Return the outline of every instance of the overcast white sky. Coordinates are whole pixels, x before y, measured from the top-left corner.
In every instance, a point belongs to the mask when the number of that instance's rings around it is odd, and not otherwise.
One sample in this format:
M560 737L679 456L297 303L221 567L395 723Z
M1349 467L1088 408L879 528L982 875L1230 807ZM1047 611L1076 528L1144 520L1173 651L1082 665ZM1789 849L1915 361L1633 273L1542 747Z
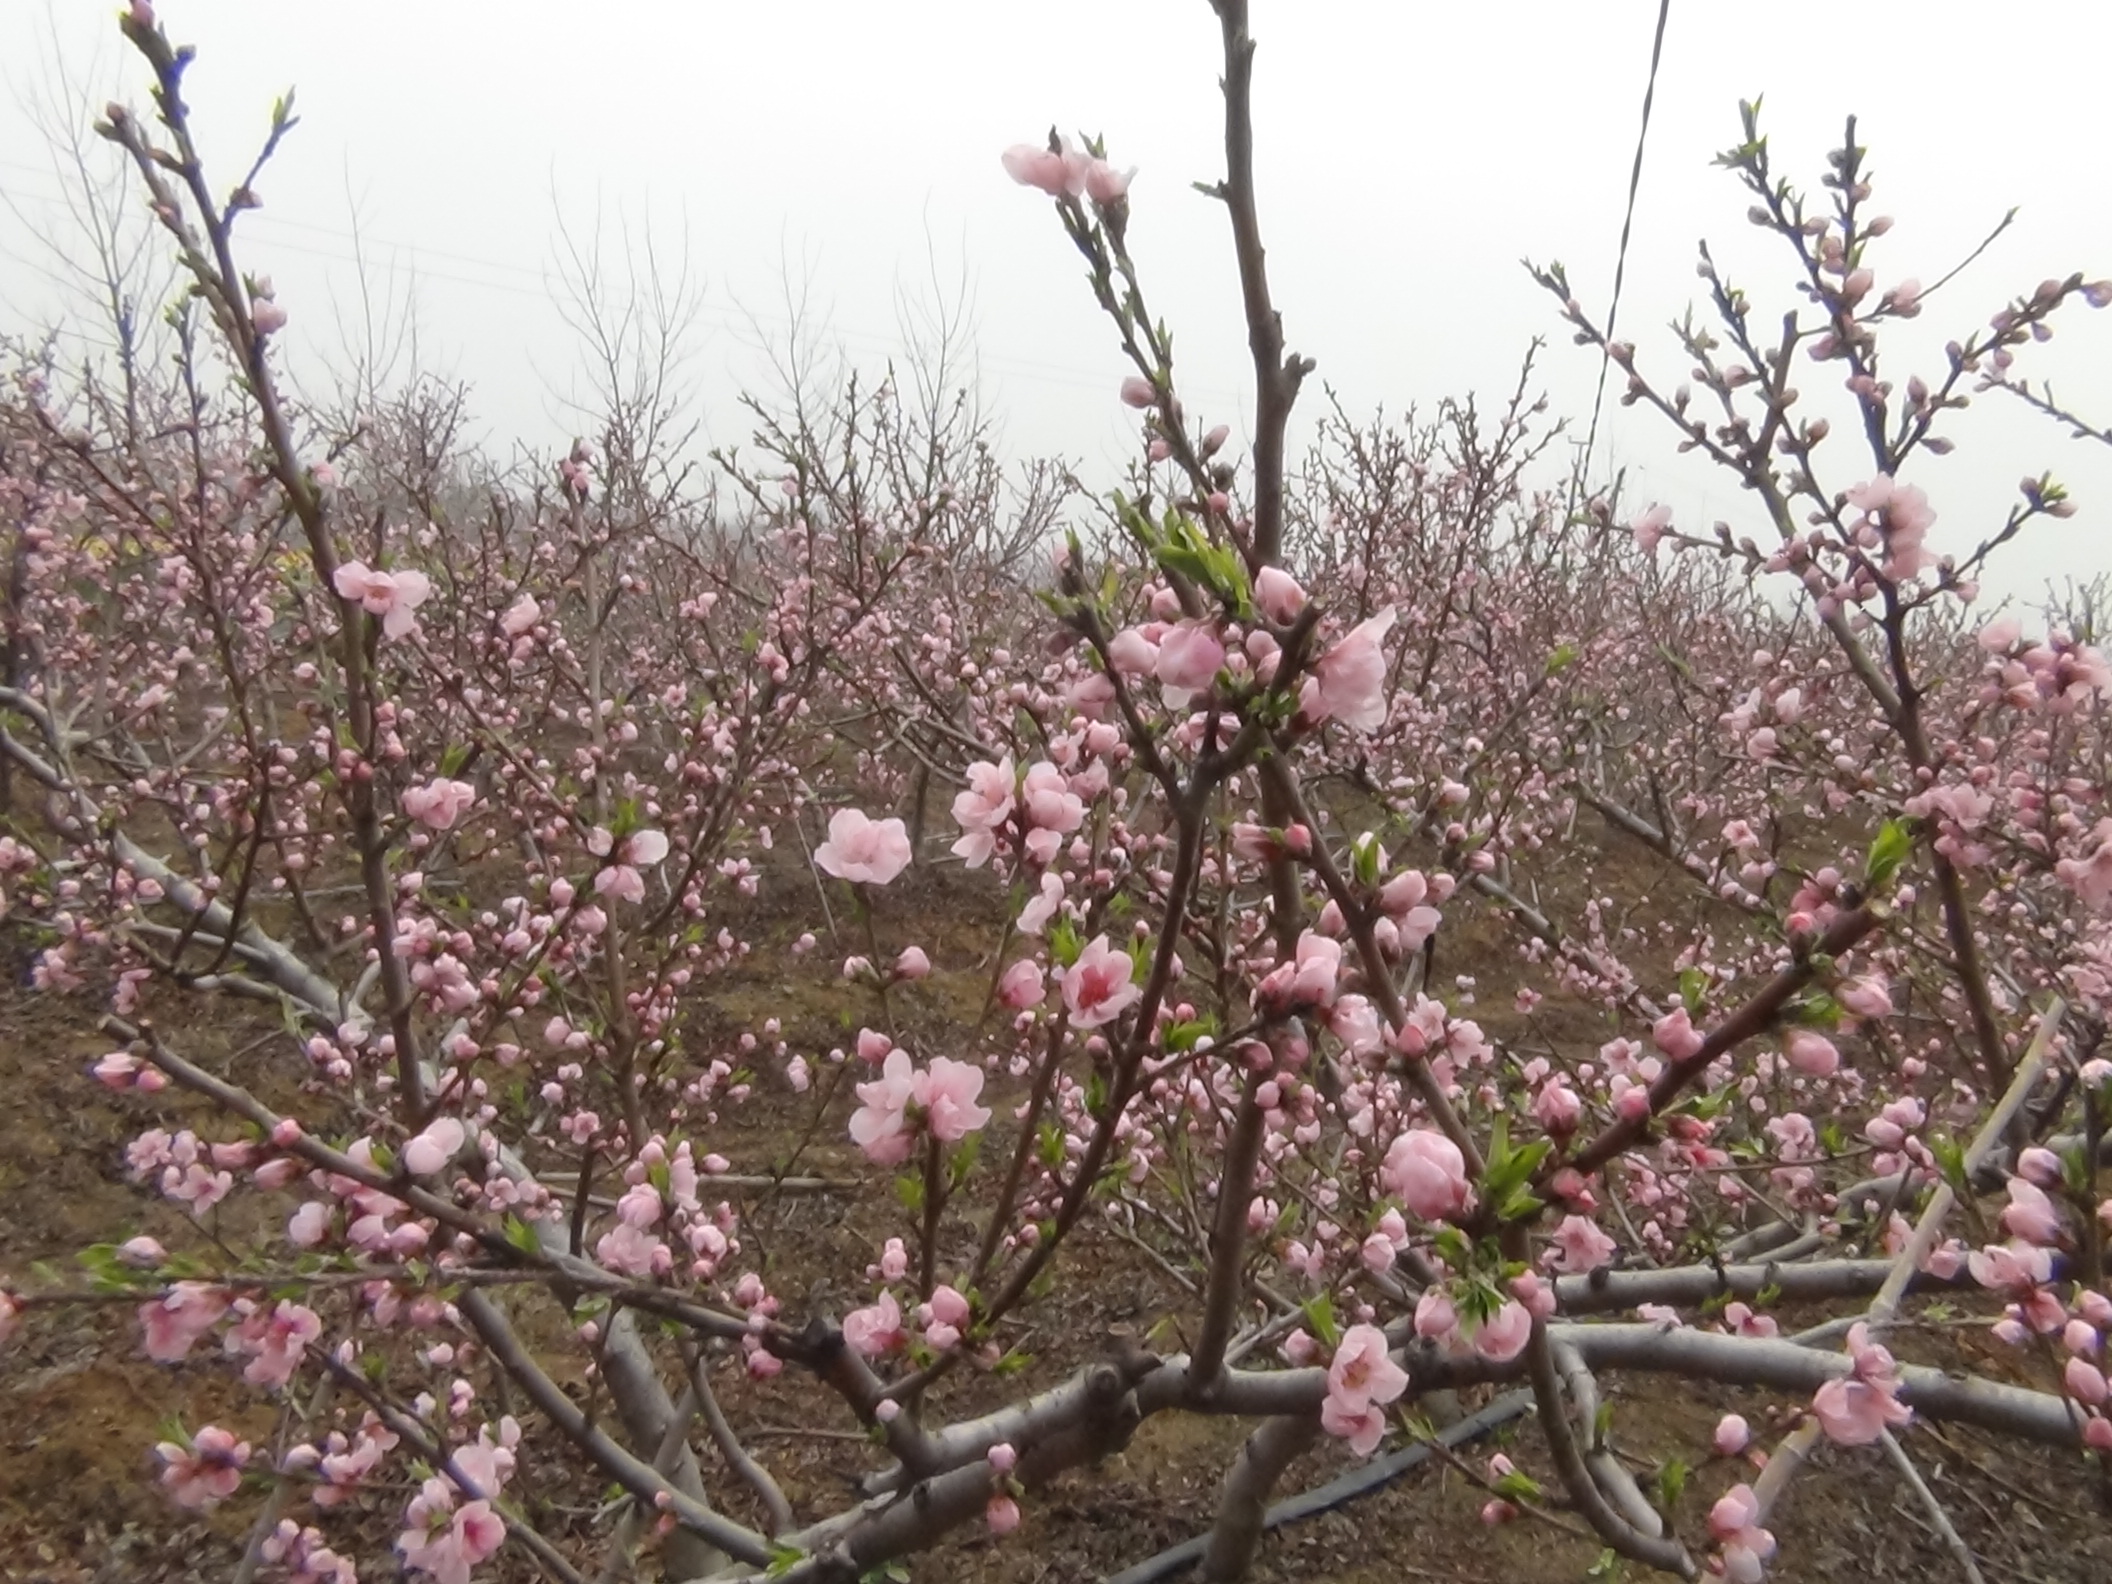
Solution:
M1174 325L1181 383L1198 415L1239 422L1247 358L1222 210L1188 186L1222 174L1217 29L1206 1L818 0L508 0L163 0L173 35L200 47L190 93L223 187L251 151L275 92L295 84L304 121L264 179L243 257L277 279L291 355L310 371L338 353L356 293L355 223L377 284L416 294L427 359L472 381L484 433L552 446L569 436L579 357L551 301L558 217L617 257L625 223L689 265L707 290L693 370L713 442L746 437L732 394L759 376L758 336L782 332L789 277L850 356L875 370L900 343L898 300L966 285L986 395L1015 451L1059 451L1111 482L1134 423L1113 398L1124 369L1046 201L1008 182L998 152L1058 125L1105 133L1118 164L1138 164L1132 241L1154 309ZM1582 434L1598 364L1569 341L1518 259L1565 261L1585 301L1601 310L1610 287L1656 0L1493 0L1438 6L1399 0L1256 0L1258 173L1273 282L1291 339L1355 413L1506 391L1529 337L1546 334L1545 385ZM1763 92L1781 170L1813 189L1845 114L1859 114L1884 209L1901 220L1873 258L1880 282L1941 277L2014 204L2019 223L1915 325L1920 363L1893 355L1892 376L1940 368L1940 345L2048 274L2112 275L2112 211L2103 161L2103 63L2112 56L2112 6L2066 0L2023 13L1887 0L1673 0L1621 320L1669 385L1683 370L1663 326L1695 293L1694 242L1704 235L1764 304L1793 305L1714 152L1736 140L1736 101ZM112 0L3 0L0 50L0 325L17 329L53 312L45 241L60 234L57 179L24 97L54 76L144 105L144 71L119 47ZM2049 467L2078 491L2080 514L2039 534L2003 584L2027 592L2048 576L2112 570L2112 451L1990 407L1971 413L1956 456L1923 467L1946 549L2001 514L2021 473ZM1599 453L1691 523L1721 517L1758 531L1736 489L1672 455L1660 420L1610 404ZM2074 406L2112 424L2112 315L2073 310L2036 365ZM1838 443L1839 486L1858 482L1855 453ZM1804 388L1818 401L1836 376L1814 366Z

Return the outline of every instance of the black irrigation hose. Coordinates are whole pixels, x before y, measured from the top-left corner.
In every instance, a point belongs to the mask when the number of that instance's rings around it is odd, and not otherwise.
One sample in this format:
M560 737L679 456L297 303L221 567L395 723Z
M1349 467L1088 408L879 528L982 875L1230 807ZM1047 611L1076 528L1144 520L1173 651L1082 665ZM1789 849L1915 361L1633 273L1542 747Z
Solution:
M1419 1442L1363 1464L1325 1484L1269 1507L1264 1518L1265 1531L1330 1511L1387 1484L1422 1465L1432 1456L1432 1443ZM1498 1398L1474 1414L1440 1431L1434 1443L1448 1450L1477 1439L1532 1410L1533 1394L1521 1389ZM1154 1584L1192 1566L1204 1556L1210 1538L1207 1534L1175 1546L1104 1580L1102 1584Z

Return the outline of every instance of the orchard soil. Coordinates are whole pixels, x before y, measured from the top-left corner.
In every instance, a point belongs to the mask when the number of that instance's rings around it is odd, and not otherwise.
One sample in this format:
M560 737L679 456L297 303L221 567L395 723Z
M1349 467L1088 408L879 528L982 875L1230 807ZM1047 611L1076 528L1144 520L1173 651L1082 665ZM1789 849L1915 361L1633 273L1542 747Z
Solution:
M141 1356L130 1304L32 1314L0 1365L0 1584L121 1584L229 1578L265 1496L254 1486L204 1519L176 1510L154 1485L151 1447L172 1415L193 1426L215 1418L265 1448L278 1433L275 1415L215 1357L162 1367ZM179 1096L113 1096L84 1075L100 1046L81 1005L30 991L28 943L0 923L0 1270L22 1280L39 1261L68 1276L74 1252L122 1227L195 1251L200 1230L126 1180L122 1147L142 1127L201 1115ZM1483 1528L1477 1472L1498 1447L1545 1480L1549 1467L1535 1431L1523 1424L1333 1512L1269 1535L1252 1574L1258 1584L1558 1584L1611 1576L1573 1518ZM1125 1452L1029 1498L1021 1532L999 1544L972 1528L906 1566L915 1584L1089 1584L1208 1529L1219 1480L1250 1425L1168 1414L1145 1423ZM1999 1441L1969 1429L1916 1425L1903 1442L1992 1584L2073 1584L2112 1579L2112 1507L2102 1482L2074 1455ZM1964 1577L1915 1496L1876 1451L1832 1449L1803 1477L1778 1523L1780 1584L1908 1584ZM1179 1269L1182 1253L1088 1222L1045 1299L1003 1340L1034 1357L1022 1378L956 1377L942 1410L969 1412L1063 1377L1122 1331L1179 1346L1158 1320L1192 1307L1162 1260ZM883 944L924 943L938 969L897 1007L931 1050L959 1049L982 1009L996 898L954 870L915 871L883 894L877 923ZM851 1194L749 1199L742 1209L746 1257L794 1307L806 1300L841 1312L891 1223L892 1195L877 1181ZM728 1415L806 1521L840 1507L875 1456L795 1371L762 1386L735 1382L720 1364ZM1618 1376L1603 1383L1615 1406L1615 1441L1650 1487L1665 1457L1697 1463L1679 1512L1691 1540L1716 1494L1752 1471L1704 1456L1719 1415L1743 1411L1770 1445L1785 1405L1759 1395ZM838 910L845 940L794 981L738 969L709 983L706 1039L778 1016L795 1051L824 1052L871 1013L832 973L843 952L863 949ZM171 990L149 1009L189 1056L273 1098L300 1082L277 1020L252 1002L188 999ZM532 1429L512 1496L590 1578L602 1568L615 1520L563 1445ZM767 1172L800 1146L814 1103L765 1072L752 1100L726 1111L709 1141L742 1172ZM1477 917L1446 936L1445 976L1474 974L1484 1025L1501 1033L1516 1023L1506 985L1513 951L1498 920ZM2050 1385L1975 1327L1933 1325L1895 1338L1902 1356ZM816 921L812 884L796 871L780 877L748 929L764 956ZM408 1491L390 1490L325 1525L355 1556L383 1558ZM850 1181L873 1176L844 1134L848 1085L801 1154L798 1170ZM1294 1464L1279 1496L1322 1483L1351 1461L1329 1444ZM403 1350L389 1384L406 1396L445 1380ZM552 1305L520 1299L515 1310L529 1335L553 1336L566 1322ZM1009 1148L1013 1085L997 1081L989 1158ZM716 1500L754 1520L748 1496L706 1456ZM533 1566L508 1548L478 1578L530 1580ZM232 1221L212 1229L236 1247L252 1229ZM1671 879L1637 871L1637 901ZM380 1560L361 1569L368 1582L397 1576ZM637 1576L660 1577L649 1552Z

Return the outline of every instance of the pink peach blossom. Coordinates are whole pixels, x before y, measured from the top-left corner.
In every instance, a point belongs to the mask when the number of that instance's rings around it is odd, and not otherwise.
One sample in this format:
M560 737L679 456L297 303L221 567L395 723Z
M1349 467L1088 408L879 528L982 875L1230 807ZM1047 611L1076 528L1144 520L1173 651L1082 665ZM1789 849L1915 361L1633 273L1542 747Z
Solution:
M162 1362L176 1362L187 1356L191 1348L220 1320L229 1307L228 1297L222 1290L198 1281L181 1281L159 1298L141 1305L137 1313L145 1334L145 1350L149 1358Z
M1334 717L1360 733L1371 734L1384 724L1388 711L1384 642L1397 617L1391 605L1354 628L1320 659L1301 699L1301 710L1316 721Z
M1155 662L1155 676L1168 689L1185 694L1207 687L1225 663L1226 650L1213 625L1207 622L1183 622L1172 627L1160 641Z
M1064 897L1064 884L1060 875L1050 870L1042 875L1037 893L1023 908L1018 921L1020 933L1037 937L1055 915Z
M849 1134L875 1164L895 1166L908 1158L915 1139L908 1112L917 1095L919 1077L908 1052L897 1048L887 1054L879 1080L855 1086L862 1105L850 1118Z
M983 866L996 851L996 837L1014 808L1016 776L1010 757L996 763L978 762L970 765L966 771L968 786L954 798L951 813L964 832L951 849L972 868Z
M501 630L506 636L518 638L529 632L542 618L542 611L533 594L523 593L507 610L500 619Z
M1412 1129L1393 1139L1380 1168L1380 1178L1387 1191L1400 1199L1412 1214L1429 1223L1466 1211L1474 1197L1460 1149L1448 1138L1433 1129Z
M403 1160L407 1169L417 1176L429 1176L441 1171L461 1148L467 1135L463 1122L451 1117L439 1117L405 1145Z
M831 817L828 839L814 850L815 863L827 873L849 881L881 885L891 882L908 866L912 855L904 820L895 817L874 822L856 808L841 808Z
M914 1098L924 1111L931 1134L943 1142L957 1142L986 1125L992 1113L975 1103L986 1077L981 1067L943 1057L933 1058Z
M1533 1317L1523 1304L1514 1300L1503 1304L1494 1316L1482 1322L1472 1339L1474 1350L1483 1357L1495 1363L1507 1362L1522 1352L1530 1338Z
M402 798L403 811L411 818L433 830L449 830L476 802L476 789L470 783L442 779L406 788Z
M2025 1242L2048 1248L2058 1243L2061 1232L2061 1217L2047 1194L2035 1184L2022 1176L2009 1178L2008 1191L2010 1201L2000 1216L2002 1229Z
M1024 1010L1040 1004L1046 996L1044 971L1038 963L1029 958L1016 961L1005 970L999 981L998 996L1002 1004L1014 1010Z
M416 610L431 594L431 583L425 574L412 570L389 572L371 568L356 559L340 564L333 575L333 586L341 598L361 605L366 611L383 619L383 635L389 639L402 638L416 627Z
M1564 1218L1553 1235L1555 1268L1575 1274L1585 1274L1607 1263L1616 1250L1615 1241L1586 1217L1572 1214Z
M1849 1332L1847 1350L1854 1364L1851 1376L1827 1381L1814 1396L1812 1407L1826 1436L1838 1444L1859 1445L1877 1441L1887 1428L1910 1422L1913 1410L1897 1398L1901 1383L1888 1350L1869 1341L1867 1324L1859 1322Z
M1063 983L1064 997L1072 1025L1079 1028L1099 1027L1114 1020L1141 998L1142 988L1133 982L1134 963L1129 954L1114 950L1103 933L1087 945L1065 975Z
M1830 1040L1810 1029L1796 1028L1784 1035L1784 1055L1790 1066L1810 1076L1828 1077L1838 1070L1840 1059L1838 1050Z
M879 1357L899 1349L907 1341L901 1308L892 1294L883 1292L875 1304L846 1314L841 1327L846 1344L865 1357Z
M1281 625L1289 625L1308 602L1306 593L1289 573L1279 567L1271 565L1262 568L1254 580L1254 601L1266 617Z
M215 1506L235 1493L250 1455L249 1443L238 1441L232 1433L213 1424L201 1428L187 1445L166 1441L157 1445L156 1452L164 1464L160 1479L178 1505L195 1511Z

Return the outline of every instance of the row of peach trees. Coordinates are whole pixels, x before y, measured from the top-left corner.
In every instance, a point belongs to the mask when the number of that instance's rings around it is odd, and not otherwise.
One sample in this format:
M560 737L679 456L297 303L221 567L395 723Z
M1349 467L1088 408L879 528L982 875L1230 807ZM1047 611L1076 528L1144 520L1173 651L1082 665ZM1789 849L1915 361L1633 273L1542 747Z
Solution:
M291 312L236 254L266 159L229 192L208 182L181 95L188 60L142 3L121 24L153 76L153 114L107 113L187 282L171 313L179 370L146 413L27 359L0 409L0 490L10 554L0 711L5 929L107 1045L91 1072L154 1120L124 1151L139 1188L187 1212L185 1237L122 1236L0 1288L0 1337L27 1348L75 1304L135 1303L141 1346L165 1364L216 1354L279 1413L269 1444L215 1424L174 1428L154 1454L176 1504L250 1503L245 1575L466 1579L504 1546L556 1579L618 1576L653 1550L667 1578L857 1579L972 1522L1032 1536L1034 1491L1117 1450L1155 1413L1234 1415L1260 1424L1226 1474L1203 1575L1241 1576L1277 1481L1322 1436L1367 1455L1489 1382L1530 1386L1546 1467L1492 1463L1486 1520L1582 1521L1613 1553L1682 1576L1759 1577L1771 1513L1818 1439L1900 1448L1916 1418L1952 1418L2096 1457L2108 1453L2101 1151L2112 958L2107 666L2078 607L2029 622L1973 609L1988 560L2069 502L2044 476L1962 556L1937 557L1915 466L1970 398L2019 383L2012 357L2105 284L2047 281L1903 382L1879 358L1883 331L1949 299L1876 273L1883 232L1852 127L1815 200L1778 178L1752 117L1726 156L1801 293L1777 332L1705 262L1711 313L1679 325L1675 387L1602 335L1556 266L1537 272L1581 341L1748 492L1756 538L1534 489L1551 436L1529 391L1403 430L1330 419L1302 468L1284 440L1306 374L1271 300L1254 189L1246 5L1212 0L1224 39L1225 177L1258 394L1245 448L1187 406L1130 248L1131 180L1094 147L1020 145L1004 166L1050 200L1125 357L1142 450L1130 488L1103 509L992 465L976 434L916 422L890 390L766 424L708 495L640 450L634 414L530 478L405 444L407 407L334 419L288 395L275 340ZM745 1209L789 1188L785 1162L738 1159L722 1114L775 1106L863 1152L862 1222L894 1229L810 1306L743 1239ZM1719 1428L1714 1505L1635 1479L1595 1382L1608 1369L1771 1388L1784 1399L1768 1455L1742 1419ZM1186 1297L1152 1327L1066 1379L1043 1378L1016 1343L1104 1227L1147 1249ZM739 1437L746 1391L784 1375L873 1445L863 1490L829 1510L792 1503ZM917 1029L901 1004L940 948L887 888L949 863L991 877L980 1021ZM855 1038L799 1049L774 1020L725 1039L710 986L837 951ZM2035 1389L1899 1361L1929 1292L1983 1313ZM247 1088L185 1038L208 996L252 998L284 1019L277 1080ZM544 1534L508 1491L531 1448L563 1441L556 1467L623 1497L592 1537ZM1517 958L1485 1029L1446 937L1476 915L1497 920ZM1839 379L1856 424L1803 415L1794 383ZM776 945L749 899L774 890L814 927ZM380 1513L394 1554L362 1555L360 1514ZM1791 1337L1770 1308L1837 1317Z

